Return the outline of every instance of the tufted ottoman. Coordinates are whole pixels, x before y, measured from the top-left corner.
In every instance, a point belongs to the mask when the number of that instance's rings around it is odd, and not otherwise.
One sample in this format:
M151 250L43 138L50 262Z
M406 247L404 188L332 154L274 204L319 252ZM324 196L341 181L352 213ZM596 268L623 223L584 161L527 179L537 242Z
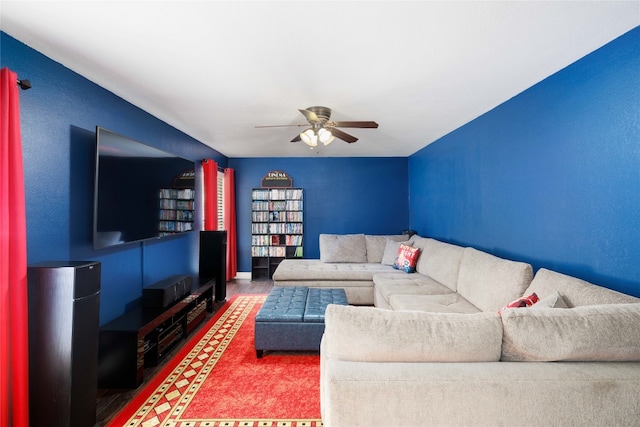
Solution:
M257 357L262 357L264 350L314 350L319 351L321 338L324 332L324 317L327 304L335 304L348 305L344 289L334 289L299 287L274 287L271 291L255 318L255 345Z

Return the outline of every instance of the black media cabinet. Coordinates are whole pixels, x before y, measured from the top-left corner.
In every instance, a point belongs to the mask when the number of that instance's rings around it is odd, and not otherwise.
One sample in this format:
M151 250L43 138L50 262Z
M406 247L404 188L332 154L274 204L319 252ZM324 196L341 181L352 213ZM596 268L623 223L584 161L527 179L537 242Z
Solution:
M170 350L175 346L206 318L206 312L213 312L213 292L215 280L210 280L204 283L194 282L190 293L168 307L162 308L147 308L140 306L126 312L121 316L100 327L99 348L98 388L136 388L143 382L144 366L157 366ZM184 276L173 276L163 282L184 280Z

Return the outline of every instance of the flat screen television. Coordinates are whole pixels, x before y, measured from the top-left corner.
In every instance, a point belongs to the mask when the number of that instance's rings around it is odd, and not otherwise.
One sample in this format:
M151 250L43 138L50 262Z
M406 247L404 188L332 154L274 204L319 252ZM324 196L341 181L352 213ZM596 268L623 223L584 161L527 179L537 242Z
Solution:
M93 228L93 248L97 249L178 235L193 230L194 179L195 163L100 127L96 127L96 155Z

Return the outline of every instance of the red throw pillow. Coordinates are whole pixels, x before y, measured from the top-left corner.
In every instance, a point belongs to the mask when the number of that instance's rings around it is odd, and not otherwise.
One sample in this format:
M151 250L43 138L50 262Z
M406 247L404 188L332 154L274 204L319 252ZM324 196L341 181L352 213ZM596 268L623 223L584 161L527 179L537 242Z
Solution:
M407 273L412 273L416 271L416 265L419 254L420 249L404 244L400 244L398 251L398 255L393 265L393 268L401 270Z
M521 297L505 305L498 313L501 314L504 309L510 308L514 308L529 307L539 301L539 298L535 292L530 295Z

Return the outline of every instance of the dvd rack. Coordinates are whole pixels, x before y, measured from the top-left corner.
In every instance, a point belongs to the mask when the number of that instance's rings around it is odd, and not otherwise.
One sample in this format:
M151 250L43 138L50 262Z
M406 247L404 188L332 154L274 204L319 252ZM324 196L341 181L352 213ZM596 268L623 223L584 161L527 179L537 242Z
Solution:
M161 236L193 230L194 214L194 205L195 191L191 189L162 188L159 192L159 216L158 231Z
M299 188L278 189L274 188L252 189L252 221L251 228L252 280L262 280L271 279L274 271L282 260L288 258L303 258L303 190Z

